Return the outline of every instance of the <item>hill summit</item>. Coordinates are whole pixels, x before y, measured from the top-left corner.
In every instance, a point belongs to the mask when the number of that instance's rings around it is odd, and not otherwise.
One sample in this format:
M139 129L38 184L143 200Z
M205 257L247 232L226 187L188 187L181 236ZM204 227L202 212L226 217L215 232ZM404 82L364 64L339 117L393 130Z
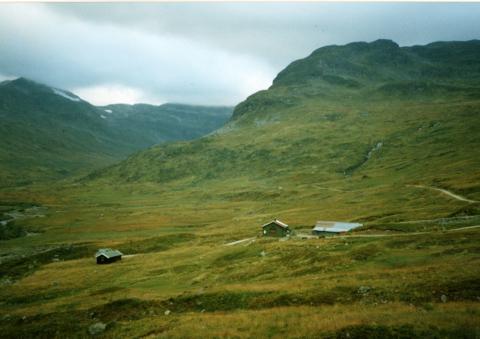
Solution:
M406 100L431 98L441 96L457 96L461 93L467 97L477 97L480 89L480 68L479 64L480 40L461 42L436 42L424 46L402 47L390 40L378 40L370 43L356 42L341 46L328 46L317 49L310 56L293 62L278 74L268 92L262 91L250 97L236 108L233 118L238 118L252 107L258 109L265 105L284 103L293 104L305 97L337 98L343 100L350 98L362 99L367 97L371 100L382 100L386 97L402 97Z

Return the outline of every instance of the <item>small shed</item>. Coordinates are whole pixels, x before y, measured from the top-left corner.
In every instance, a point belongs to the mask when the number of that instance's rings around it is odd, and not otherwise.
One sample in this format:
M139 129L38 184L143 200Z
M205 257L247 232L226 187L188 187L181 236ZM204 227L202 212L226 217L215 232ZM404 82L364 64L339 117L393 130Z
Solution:
M123 254L120 251L108 248L103 248L105 249L99 249L95 255L97 264L105 264L114 262L120 260Z
M282 237L289 236L291 232L291 231L288 225L284 223L279 220L276 219L272 221L267 223L262 226L264 236L271 236Z
M315 226L312 230L312 234L317 235L324 235L324 236L340 234L345 233L356 228L363 226L362 224L358 223L352 223L333 221L318 221Z

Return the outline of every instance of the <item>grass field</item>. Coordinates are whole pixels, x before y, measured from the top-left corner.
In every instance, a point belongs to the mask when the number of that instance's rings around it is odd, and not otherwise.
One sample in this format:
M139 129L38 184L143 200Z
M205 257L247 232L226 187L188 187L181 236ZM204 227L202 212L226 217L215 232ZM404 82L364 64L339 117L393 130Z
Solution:
M301 200L285 202L288 206L265 205L257 200L226 201L222 198L208 200L190 192L178 192L145 183L107 190L84 186L60 190L58 197L32 192L26 195L37 201L45 200L46 216L16 221L24 228L41 234L2 242L1 326L5 336L78 337L88 336L88 327L99 321L106 323L105 337L131 336L202 337L229 336L292 337L390 337L477 337L479 329L480 226L480 218L474 214L450 217L452 211L478 211L478 204L459 201L431 191L405 187L401 190L417 201L408 211L403 209L402 215L411 215L413 219L400 221L387 214L366 222L363 228L345 237L306 239L295 236L286 241L260 237L260 224L274 216L280 216L299 234L307 233L315 221L314 216L328 215L330 206L344 199L320 206L315 211ZM127 255L121 262L105 266L96 265L93 255L98 247L116 247ZM426 220L426 212L417 204L429 198L445 211L428 214L442 219ZM226 246L229 242L256 237L253 241Z

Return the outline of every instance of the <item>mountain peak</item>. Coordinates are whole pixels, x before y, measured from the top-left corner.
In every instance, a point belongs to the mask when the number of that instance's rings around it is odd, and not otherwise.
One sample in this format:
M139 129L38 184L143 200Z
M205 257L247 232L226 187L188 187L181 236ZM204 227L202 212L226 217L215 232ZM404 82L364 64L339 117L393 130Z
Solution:
M40 86L46 86L33 80L25 77L18 77L18 78L11 80L7 81L9 82L9 84L17 86L35 86L33 85Z
M385 48L400 48L398 44L392 40L386 39L379 39L370 43L371 46Z
M28 78L22 77L20 77L13 80L8 80L4 82L5 86L15 89L19 90L25 93L26 92L36 91L36 92L40 91L44 91L48 89L50 89L50 87L43 84L37 82Z
M355 42L340 46L335 45L322 47L316 50L308 57L295 61L277 75L273 83L273 87L278 86L302 85L315 83L317 88L321 88L322 93L334 86L345 86L355 88L359 88L363 86L380 86L386 82L399 81L437 81L447 83L454 77L459 77L477 83L477 68L468 66L477 63L480 47L477 41L451 42L439 42L423 46L401 47L394 41L386 39L380 39L372 42ZM452 67L458 68L454 73ZM354 82L359 85L353 87Z
M438 42L422 46L400 47L396 42L386 39L381 39L370 42L354 42L344 45L332 45L319 48L305 58L294 61L277 75L268 91L262 91L252 95L248 99L237 106L233 115L233 120L249 112L261 112L274 104L278 109L282 107L291 107L306 97L320 96L325 100L339 100L370 98L381 96L418 98L434 92L443 96L452 95L452 87L468 96L475 97L478 92L478 79L480 75L480 69L478 65L480 46L478 40L458 42Z
M22 77L13 80L9 80L2 82L4 86L11 89L22 93L26 95L33 94L48 95L52 95L59 96L71 101L78 102L83 101L78 96L68 91L61 89L53 87L40 83L28 78Z
M326 81L328 85L341 85L357 87L358 84L369 82L373 80L383 80L385 74L389 74L389 71L377 71L378 69L387 68L393 68L398 69L397 65L408 64L410 56L392 40L380 39L369 43L365 42L354 42L344 45L335 45L322 47L316 50L309 57L295 61L282 71L278 75L273 82L274 85L288 85L297 84L314 81Z

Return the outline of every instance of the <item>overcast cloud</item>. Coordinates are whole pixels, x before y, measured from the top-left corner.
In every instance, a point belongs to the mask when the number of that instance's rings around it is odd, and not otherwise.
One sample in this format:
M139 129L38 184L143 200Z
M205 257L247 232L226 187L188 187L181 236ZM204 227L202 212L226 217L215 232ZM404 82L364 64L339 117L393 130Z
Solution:
M23 76L57 87L67 89L95 104L148 102L153 103L174 102L216 105L234 105L256 91L269 87L275 75L293 60L307 56L315 49L329 44L342 44L354 41L371 41L381 38L391 39L403 46L443 40L467 40L480 38L480 4L474 3L236 3L116 3L50 4L28 3L12 4L0 3L0 79Z

